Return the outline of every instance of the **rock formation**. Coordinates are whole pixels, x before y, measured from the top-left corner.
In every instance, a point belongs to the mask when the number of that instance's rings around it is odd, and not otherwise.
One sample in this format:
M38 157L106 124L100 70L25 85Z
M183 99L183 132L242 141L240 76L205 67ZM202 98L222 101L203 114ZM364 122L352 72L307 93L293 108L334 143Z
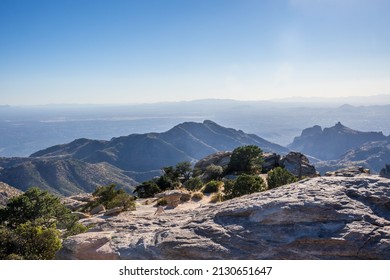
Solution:
M333 176L350 177L354 177L358 175L365 174L370 174L370 170L365 168L361 166L350 166L350 167L337 170L336 171L328 172L325 173L325 176Z
M309 161L307 157L301 153L297 152L290 152L280 160L280 166L284 167L287 170L295 176L300 177L312 177L317 176L317 173L315 167L309 163Z
M160 193L155 196L156 198L165 199L169 207L177 207L181 201L182 196L187 194L189 192L185 192L180 190L171 190L164 192Z
M280 162L281 156L275 153L264 153L263 156L262 172L267 172L275 168L280 166L281 163Z
M226 168L229 164L232 153L233 152L227 151L222 151L215 153L211 154L204 158L200 160L195 164L194 169L198 169L199 170L203 173L206 171L207 167L213 164L214 165L221 166L222 168Z
M205 204L189 211L179 207L165 211L163 215L153 216L154 212L144 212L140 210L120 213L118 216L110 217L103 216L80 220L84 223L96 225L89 232L70 237L63 242L63 247L56 257L60 259L390 259L390 179L367 174L363 174L355 177L316 177L260 193L248 195L213 205Z

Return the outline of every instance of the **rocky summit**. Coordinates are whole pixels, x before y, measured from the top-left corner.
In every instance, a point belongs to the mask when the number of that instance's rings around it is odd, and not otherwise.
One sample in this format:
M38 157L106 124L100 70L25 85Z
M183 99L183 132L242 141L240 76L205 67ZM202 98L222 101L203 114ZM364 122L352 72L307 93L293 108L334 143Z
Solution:
M354 177L333 176L312 178L264 192L244 196L217 204L201 203L186 207L189 202L182 203L176 207L155 215L156 208L150 205L143 205L131 212L123 212L115 216L97 215L81 220L84 224L95 225L89 232L70 237L63 242L63 247L57 255L57 259L390 259L390 179L363 173Z

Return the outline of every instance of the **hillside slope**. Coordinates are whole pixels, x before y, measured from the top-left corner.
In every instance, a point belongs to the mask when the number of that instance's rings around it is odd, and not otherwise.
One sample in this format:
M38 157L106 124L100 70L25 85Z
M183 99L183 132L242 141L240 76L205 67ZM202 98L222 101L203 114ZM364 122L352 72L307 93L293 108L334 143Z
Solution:
M54 146L44 150L32 154L31 157L69 157L92 163L106 162L124 170L131 171L142 172L159 169L165 166L174 165L179 162L184 161L191 161L193 162L218 151L231 150L239 146L248 145L257 145L265 151L280 153L284 154L288 152L288 149L265 140L255 135L248 134L234 129L223 127L211 121L205 121L202 123L186 122L178 125L163 133L132 134L132 135L114 138L109 141L102 141L83 139L79 139L67 144Z
M378 174L382 168L384 168L386 164L390 163L390 141L374 141L365 143L359 147L349 150L338 159L334 160L319 162L315 163L316 169L322 174L328 171L333 171L338 169L343 168L354 166L362 166L365 168L370 169L371 172Z
M19 190L3 182L0 182L0 206L5 206L10 198L22 194L22 191Z
M25 160L17 164L1 170L0 175L0 180L17 188L24 191L31 187L37 187L61 195L69 195L82 192L93 192L96 187L109 184L116 184L131 192L137 183L123 171L106 163L92 164L74 159L66 159L46 158L30 159L26 158Z

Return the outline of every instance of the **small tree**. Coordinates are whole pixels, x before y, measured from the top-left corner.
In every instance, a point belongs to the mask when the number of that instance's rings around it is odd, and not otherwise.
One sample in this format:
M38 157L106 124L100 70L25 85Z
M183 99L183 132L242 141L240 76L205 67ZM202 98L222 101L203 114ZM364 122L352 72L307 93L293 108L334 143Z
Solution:
M156 183L158 187L159 187L161 191L170 190L168 189L173 189L175 184L174 185L175 181L171 181L173 180L168 175L164 174L157 179Z
M147 181L145 182L144 182L140 185L136 187L133 193L137 193L138 197L143 198L153 197L156 194L160 192L161 192L161 190L157 184L153 181Z
M49 193L36 188L31 188L23 194L19 196L11 198L5 208L0 210L0 259L53 259L56 252L60 249L61 245L60 236L65 237L74 234L84 232L88 229L79 223L77 217L61 203L60 199ZM62 228L62 231L57 230Z
M175 171L178 176L179 177L183 177L186 182L191 176L192 172L192 170L191 163L187 161L183 161L185 162L181 162L175 165Z
M241 172L249 174L258 174L261 170L263 159L262 154L262 150L258 146L252 145L247 145L249 146L244 146L234 149L232 154L228 168L228 172Z
M117 207L121 207L125 210L131 210L135 209L134 197L128 194L122 189L116 189L116 186L112 184L113 185L99 187L93 192L93 196L98 198L94 201L89 203L85 206L85 211L89 210L96 206L100 204L104 205L107 209L111 209Z
M268 189L272 189L277 187L291 183L296 182L297 180L294 175L285 169L280 167L278 167L268 172L267 180L268 188Z
M70 210L65 207L61 202L59 198L45 191L43 191L38 188L30 188L22 195L11 198L5 208L0 210L0 223L6 223L7 227L15 229L18 226L27 222L33 222L34 224L44 226L48 228L54 225L61 229L67 230L73 227L78 220L76 216L72 214Z
M256 175L241 174L236 180L230 195L230 198L238 197L244 195L262 191L266 190L266 186L264 180L260 177Z

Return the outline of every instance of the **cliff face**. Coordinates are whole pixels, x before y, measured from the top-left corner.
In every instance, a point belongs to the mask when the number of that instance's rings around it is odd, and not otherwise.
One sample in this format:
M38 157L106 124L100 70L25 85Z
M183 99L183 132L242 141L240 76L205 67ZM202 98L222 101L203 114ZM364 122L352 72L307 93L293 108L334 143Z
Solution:
M163 214L156 216L152 207L148 210L140 208L134 212L125 212L114 217L96 216L82 221L87 224L92 223L97 226L89 232L71 237L64 241L63 248L58 254L58 259L390 259L390 179L365 174L354 177L320 177L309 179L268 191L245 196L217 204L205 204L192 209L185 208L185 204L180 204L176 209L166 210Z

